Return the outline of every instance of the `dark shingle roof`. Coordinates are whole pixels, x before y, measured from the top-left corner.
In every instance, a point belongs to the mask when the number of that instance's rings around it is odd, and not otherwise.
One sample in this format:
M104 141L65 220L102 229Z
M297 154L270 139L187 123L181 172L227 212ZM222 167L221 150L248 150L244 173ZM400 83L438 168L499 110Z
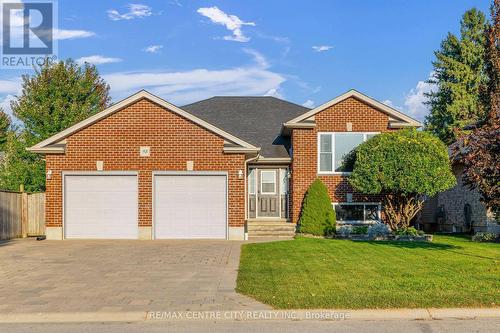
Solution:
M300 115L310 110L305 107L273 97L266 96L258 97L217 96L180 107L184 110L208 122L241 139L261 148L261 155L265 157L289 157L288 150L290 145L289 138L280 136L280 131L283 123Z

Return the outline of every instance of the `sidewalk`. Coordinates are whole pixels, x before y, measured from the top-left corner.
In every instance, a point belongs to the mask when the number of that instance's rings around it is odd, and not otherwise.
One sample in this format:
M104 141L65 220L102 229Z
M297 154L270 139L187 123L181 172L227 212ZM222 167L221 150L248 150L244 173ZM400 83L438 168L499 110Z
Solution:
M0 324L11 323L63 323L106 322L156 322L203 321L217 322L228 321L258 321L273 320L296 321L337 321L360 320L426 320L459 319L500 318L500 307L498 308L455 308L433 309L399 309L377 310L278 310L224 311L176 311L154 312L137 311L131 312L94 312L40 313L14 313L0 314Z

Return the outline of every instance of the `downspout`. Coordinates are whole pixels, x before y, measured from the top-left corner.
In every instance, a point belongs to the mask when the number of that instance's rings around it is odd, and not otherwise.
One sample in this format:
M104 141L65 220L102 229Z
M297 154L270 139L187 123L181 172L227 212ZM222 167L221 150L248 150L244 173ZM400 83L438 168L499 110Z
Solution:
M256 156L245 160L244 163L244 183L245 181L244 189L245 201L244 199L245 219L245 224L248 218L248 206L247 208L248 202L248 183L247 179L248 175L248 169L247 167L248 163L256 160L260 157L260 153L256 153L258 154ZM248 234L246 230L245 230L244 235L244 239L247 240L248 238ZM245 225L245 229L246 229L246 225Z

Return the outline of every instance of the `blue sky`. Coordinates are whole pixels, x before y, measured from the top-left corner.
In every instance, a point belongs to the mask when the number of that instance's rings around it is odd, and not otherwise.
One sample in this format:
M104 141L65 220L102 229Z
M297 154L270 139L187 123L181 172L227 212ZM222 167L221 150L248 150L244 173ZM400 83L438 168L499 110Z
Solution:
M118 100L144 88L176 104L181 105L215 95L271 95L311 107L319 105L352 88L393 106L419 119L423 119L427 111L423 103L423 93L431 88L425 81L432 70L433 53L448 32L458 33L460 17L466 9L475 7L487 13L490 1L443 0L435 1L292 1L288 0L212 1L163 0L159 1L80 1L58 0L58 58L93 62L110 85L113 99ZM20 91L20 76L32 70L0 69L0 105L9 112L9 100Z

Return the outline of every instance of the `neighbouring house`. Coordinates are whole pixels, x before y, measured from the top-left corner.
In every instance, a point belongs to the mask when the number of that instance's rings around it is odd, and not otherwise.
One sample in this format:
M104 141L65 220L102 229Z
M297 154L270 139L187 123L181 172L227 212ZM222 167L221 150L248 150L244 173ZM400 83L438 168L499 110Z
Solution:
M392 108L354 90L350 91L312 110L274 97L215 97L180 107L175 106L146 91L141 91L117 103L105 110L31 147L30 151L46 155L46 231L48 239L93 238L128 239L218 238L223 239L243 239L247 236L293 236L305 193L312 182L318 177L326 184L337 214L338 223L372 223L380 219L380 198L356 193L347 182L351 170L343 168L343 157L362 142L379 133L409 126L420 127L419 122Z
M417 220L421 227L424 231L433 232L468 233L483 232L492 232L500 234L500 225L496 220L493 213L480 201L480 193L476 190L472 190L463 184L463 167L458 160L454 162L453 171L457 179L457 185L446 191L439 193L433 197L426 200Z

